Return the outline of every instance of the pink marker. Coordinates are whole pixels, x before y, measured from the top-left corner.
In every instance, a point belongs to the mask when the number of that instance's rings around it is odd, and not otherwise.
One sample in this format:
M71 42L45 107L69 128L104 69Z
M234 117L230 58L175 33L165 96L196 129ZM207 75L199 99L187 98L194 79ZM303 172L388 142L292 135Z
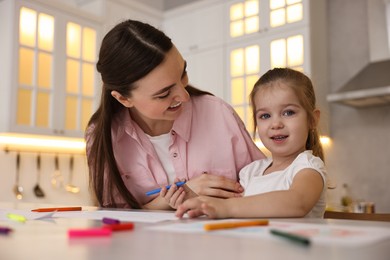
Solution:
M96 237L107 236L111 236L112 232L112 230L111 229L103 228L90 228L88 229L69 229L68 231L68 235L70 238L83 237Z

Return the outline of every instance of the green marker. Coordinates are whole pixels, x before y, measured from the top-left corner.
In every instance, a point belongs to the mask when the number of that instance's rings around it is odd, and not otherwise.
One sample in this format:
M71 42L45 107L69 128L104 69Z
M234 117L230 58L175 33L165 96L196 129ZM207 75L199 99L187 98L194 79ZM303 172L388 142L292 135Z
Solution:
M284 231L273 229L270 230L271 234L275 235L288 239L293 242L299 243L304 245L309 246L311 242L309 238L307 237L292 233Z

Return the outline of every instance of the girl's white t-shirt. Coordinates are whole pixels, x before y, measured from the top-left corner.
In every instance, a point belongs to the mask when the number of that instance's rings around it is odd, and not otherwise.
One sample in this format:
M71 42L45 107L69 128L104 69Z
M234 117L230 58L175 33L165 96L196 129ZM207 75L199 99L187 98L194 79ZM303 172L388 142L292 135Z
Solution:
M324 182L324 187L319 200L310 212L304 217L322 218L325 211L326 205L327 173L323 162L320 158L313 155L311 151L307 150L298 155L291 165L282 171L277 171L266 175L262 175L272 162L272 158L268 158L252 162L241 170L239 175L240 177L240 183L244 189L244 196L254 195L277 190L287 190L289 189L296 174L302 169L309 168L316 170L321 176Z

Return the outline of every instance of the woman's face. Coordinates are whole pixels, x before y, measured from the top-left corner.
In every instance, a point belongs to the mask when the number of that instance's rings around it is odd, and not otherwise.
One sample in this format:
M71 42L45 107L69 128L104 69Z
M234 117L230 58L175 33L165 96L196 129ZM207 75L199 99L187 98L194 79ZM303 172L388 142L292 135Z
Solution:
M133 118L140 126L144 131L148 132L145 127L152 129L159 125L167 125L171 127L174 120L178 118L183 108L183 102L189 101L189 95L185 88L188 84L188 78L186 70L186 63L176 48L174 46L167 54L164 61L147 75L134 83L135 89L131 92L130 97L126 98L122 96L118 97L119 93L113 91L112 95L125 106L130 108L130 112Z

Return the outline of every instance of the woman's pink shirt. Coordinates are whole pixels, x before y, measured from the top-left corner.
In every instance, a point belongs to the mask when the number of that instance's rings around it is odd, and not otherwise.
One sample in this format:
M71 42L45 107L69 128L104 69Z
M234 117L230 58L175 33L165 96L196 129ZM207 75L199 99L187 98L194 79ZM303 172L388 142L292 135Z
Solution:
M169 151L177 178L189 180L205 172L226 177L237 181L239 171L245 166L255 160L265 158L264 154L259 150L252 140L243 123L231 106L221 99L210 95L205 95L191 98L189 102L184 103L183 111L175 121L171 133L171 143ZM148 191L168 184L167 176L151 142L142 130L131 118L127 108L114 115L112 126L112 141L115 158L124 183L127 188L142 206L147 203L155 197L144 194ZM105 190L103 206L112 204ZM127 206L119 195L115 202L119 205ZM90 147L89 140L87 133L87 147Z

